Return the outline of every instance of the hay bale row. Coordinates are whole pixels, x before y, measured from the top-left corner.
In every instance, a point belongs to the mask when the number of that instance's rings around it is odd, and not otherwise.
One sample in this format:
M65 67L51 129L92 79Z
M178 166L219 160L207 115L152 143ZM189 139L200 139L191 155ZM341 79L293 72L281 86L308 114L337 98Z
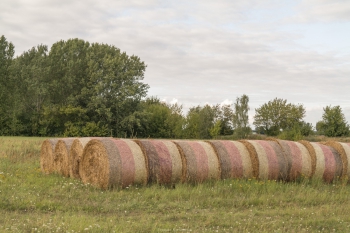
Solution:
M302 176L308 178L319 178L327 182L331 182L335 179L349 176L350 144L334 142L321 143L312 143L305 141L296 142L272 139L268 140L217 141L161 140L136 140L105 138L68 138L64 139L50 139L43 142L41 150L40 165L43 173L48 174L55 172L68 177L79 178L84 182L104 189L117 186L124 187L136 184L143 185L151 183L166 184L173 184L181 182L199 183L208 180L226 179L255 178L265 180L277 180L294 181Z

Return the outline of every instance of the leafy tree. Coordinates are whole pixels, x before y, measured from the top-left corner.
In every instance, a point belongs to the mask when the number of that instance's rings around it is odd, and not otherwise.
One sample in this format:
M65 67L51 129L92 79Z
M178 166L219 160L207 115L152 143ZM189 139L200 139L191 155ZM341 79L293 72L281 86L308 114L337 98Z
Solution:
M212 128L209 129L209 132L212 138L216 139L219 134L221 130L221 124L222 124L221 120L217 120Z
M96 134L105 135L124 136L124 132L129 130L131 122L137 122L132 119L138 115L135 112L142 98L146 96L148 85L142 82L146 65L136 56L129 56L124 52L123 54L118 48L109 45L96 43L92 44L79 39L71 39L67 41L59 41L52 46L48 56L49 78L47 84L48 92L50 96L43 115L44 119L41 120L42 128L41 133L47 133L53 135L60 135L64 133L66 135L85 134L91 130ZM85 112L82 116L80 111L69 111L73 109L81 109ZM94 126L101 126L102 131L93 130ZM89 129L83 129L84 123L89 123ZM129 117L129 121L125 119Z
M212 138L210 132L218 121L220 120L219 116L220 112L220 108L218 104L212 107L208 105L202 106L204 107L199 106L191 108L187 114L184 126L184 138L203 139L208 139Z
M302 140L304 136L308 136L313 133L313 128L311 123L307 123L304 121L299 122L301 123L295 124L294 124L292 128L287 129L280 133L278 136L280 139L297 141L300 140Z
M239 138L247 138L247 136L251 133L251 129L249 126L249 119L248 112L250 109L248 103L250 98L246 95L242 95L239 99L237 96L236 103L235 102L234 105L233 121L234 131L235 135Z
M349 126L347 122L340 106L326 106L323 110L324 110L324 112L322 116L322 121L319 121L316 126L317 131L320 132L324 133L326 136L330 137L349 136L350 132Z
M24 127L20 133L26 135L39 135L41 118L42 116L43 106L48 103L49 95L48 85L49 85L48 75L49 67L47 56L48 52L47 46L43 45L40 45L25 52L14 60L13 64L14 70L13 74L17 83L17 86L20 92L18 99L21 103L15 107L22 112L18 118Z
M256 113L254 117L254 123L255 127L262 131L266 134L270 136L274 136L278 135L281 131L295 128L295 124L300 124L305 115L305 111L304 106L300 104L296 105L289 103L285 100L276 98L275 99L267 103L256 109L255 108Z
M233 131L233 111L230 105L222 105L218 112L219 115L218 118L220 121L220 130L219 134L222 135L232 135Z
M13 61L14 53L15 53L14 46L10 41L9 43L3 34L0 38L0 135L7 134L11 134L11 125L17 125L16 118L12 116L17 113L15 112L13 106L16 100L14 96L15 88L16 84L12 78L11 71L11 65Z
M137 56L128 56L124 51L123 53L116 47L103 44L92 44L88 51L87 58L88 62L87 73L88 80L81 93L80 99L85 102L94 122L100 121L105 124L116 133L116 136L123 136L124 129L121 123L123 119L133 114L140 102L146 95L149 85L142 83L146 66Z

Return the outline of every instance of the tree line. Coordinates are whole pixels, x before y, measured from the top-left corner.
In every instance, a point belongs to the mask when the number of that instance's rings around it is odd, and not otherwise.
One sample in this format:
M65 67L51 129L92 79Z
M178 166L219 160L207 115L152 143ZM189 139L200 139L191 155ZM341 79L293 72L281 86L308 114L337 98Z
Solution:
M233 135L235 139L246 138L253 132L248 123L249 98L246 94L236 98L235 104L229 105L209 105L192 107L185 115L180 104L166 104L156 97L146 96L150 86L143 82L144 75L147 65L135 55L130 56L114 46L100 43L90 43L80 39L61 40L53 44L50 49L45 45L38 45L14 58L15 46L1 35L0 45L0 135L49 136L111 136L118 137L212 139L221 136ZM303 121L305 114L304 106L289 103L285 100L277 98L255 109L254 124L256 133L296 140L315 132L312 125ZM321 119L316 126L317 132L329 136L349 136L349 127L340 106L327 106Z

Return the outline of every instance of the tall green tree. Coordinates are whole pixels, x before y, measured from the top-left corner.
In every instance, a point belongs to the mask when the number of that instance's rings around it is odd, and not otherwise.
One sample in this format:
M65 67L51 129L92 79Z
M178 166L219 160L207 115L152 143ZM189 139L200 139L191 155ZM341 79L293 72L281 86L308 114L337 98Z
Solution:
M48 55L48 48L44 45L39 45L25 52L14 60L13 65L14 70L13 74L17 84L20 94L18 97L20 104L15 107L22 112L18 117L18 119L22 125L22 129L19 133L26 135L40 135L40 122L42 119L43 108L49 100L49 88L48 90L49 82L48 78L49 66L47 57Z
M319 121L316 126L317 131L329 137L333 137L348 136L350 132L349 126L347 122L340 106L339 105L334 107L330 106L325 106L327 107L323 108L324 112L322 116L322 121Z
M255 127L264 133L270 136L277 136L281 131L285 130L289 130L294 128L296 124L300 124L305 115L305 110L304 106L300 104L296 105L295 104L287 103L287 100L275 98L275 99L264 104L260 107L255 110L254 123Z
M16 124L15 120L17 119L12 115L16 112L13 111L13 105L16 100L14 96L15 89L16 85L12 77L11 70L11 66L13 61L14 53L15 53L14 46L10 41L9 43L3 34L0 38L0 135L11 134L11 130L10 125Z
M134 55L130 56L113 46L94 43L89 49L87 57L88 62L87 73L88 80L82 92L81 99L87 101L87 107L94 121L101 121L116 133L116 136L123 136L124 129L121 123L123 119L132 114L136 109L142 99L146 96L149 86L142 82L146 67L145 63L140 60L140 58Z
M125 126L122 122L128 115L131 119L139 104L141 99L145 97L148 89L148 85L142 82L146 65L136 55L129 56L124 52L114 46L96 43L91 44L79 39L71 39L67 41L59 41L52 46L48 56L49 66L49 83L48 88L50 95L50 101L45 107L45 117L42 121L42 127L47 135L59 135L63 133L66 135L75 135L79 134L83 136L90 130L97 136L111 135L116 136L124 136ZM94 126L98 127L103 131L97 131ZM88 128L83 127L88 123Z
M245 138L251 133L251 129L249 126L249 120L248 111L250 110L249 105L249 97L245 94L240 97L237 97L236 101L234 104L233 122L234 130L236 137L244 139Z

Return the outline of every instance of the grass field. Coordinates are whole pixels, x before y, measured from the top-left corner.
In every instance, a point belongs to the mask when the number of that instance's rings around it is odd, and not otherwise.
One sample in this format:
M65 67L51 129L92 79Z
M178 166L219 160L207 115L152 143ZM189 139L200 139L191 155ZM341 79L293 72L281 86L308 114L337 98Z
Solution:
M304 180L294 183L282 183L273 181L241 180L225 180L194 185L186 184L177 184L175 189L154 185L146 187L132 187L122 190L114 190L104 191L83 184L79 181L55 175L43 175L40 170L39 163L41 138L0 137L0 232L350 232L350 185L340 182L332 184L325 184L316 180L310 181Z

